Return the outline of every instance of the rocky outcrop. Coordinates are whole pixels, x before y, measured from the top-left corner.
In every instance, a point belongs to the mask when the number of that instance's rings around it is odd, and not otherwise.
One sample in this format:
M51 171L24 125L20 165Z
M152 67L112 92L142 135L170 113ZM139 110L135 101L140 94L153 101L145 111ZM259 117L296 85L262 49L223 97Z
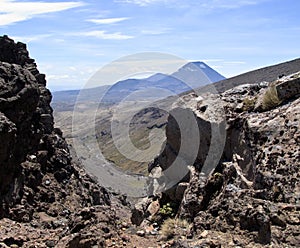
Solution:
M45 75L40 73L33 59L29 57L26 45L20 42L16 43L6 36L2 36L0 40L0 175L0 247L90 247L94 245L103 246L105 235L113 235L117 218L114 211L117 206L112 200L109 193L103 188L97 185L94 179L87 175L81 166L73 160L67 144L62 136L62 132L53 126L52 108L50 106L51 94L46 87Z
M296 73L287 77L283 77L271 83L262 83L242 85L226 91L217 97L221 101L226 124L225 133L225 141L215 167L210 171L203 171L205 159L212 142L209 138L212 133L210 128L219 120L220 112L210 111L217 96L207 94L202 99L191 94L184 96L188 103L187 112L192 110L197 119L200 136L207 145L202 144L195 160L188 177L182 179L189 182L181 200L171 197L181 183L161 196L160 201L178 202L180 206L176 210L177 218L188 219L193 225L192 231L194 238L183 247L194 247L191 245L204 245L210 240L215 246L222 245L226 247L260 247L266 244L277 246L297 247L300 242L299 228L300 200L300 159L299 155L300 121L299 74ZM167 142L165 150L154 162L165 171L177 157L181 146L182 132L173 122L173 117L169 117L169 121L166 128ZM276 87L276 96L281 101L265 109L257 108L265 94L272 87ZM219 241L215 240L216 235L222 237L226 234L230 234L225 242L221 237ZM222 121L219 122L218 129L222 135ZM157 167L152 165L153 170Z
M284 77L279 80L278 81L276 84L276 89L279 99L283 101L286 100L287 100L300 94L300 73L296 73L296 74L291 75L288 77Z
M53 125L52 110L49 104L51 100L51 94L45 87L45 76L39 73L33 60L29 58L25 44L19 43L15 44L12 40L5 36L0 39L1 62L0 60L0 111L3 119L1 133L2 144L6 144L1 151L0 169L1 201L4 204L0 211L0 216L7 214L9 204L13 204L23 192L19 192L23 187L19 185L22 175L22 167L19 165L26 160L27 155L33 154L38 150L41 138L46 134L50 134L53 130Z

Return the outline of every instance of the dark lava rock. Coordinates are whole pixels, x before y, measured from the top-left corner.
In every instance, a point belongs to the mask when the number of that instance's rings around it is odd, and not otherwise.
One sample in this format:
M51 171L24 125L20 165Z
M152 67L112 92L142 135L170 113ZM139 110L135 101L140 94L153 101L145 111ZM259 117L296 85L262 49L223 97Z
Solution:
M6 36L2 36L0 40L0 172L0 244L34 247L54 247L59 240L63 241L56 247L88 247L99 244L104 241L101 237L105 232L101 231L104 225L113 230L115 223L118 219L115 215L114 208L110 207L111 201L110 194L90 177L79 164L72 161L68 146L62 135L62 131L54 127L52 111L50 104L52 96L46 85L45 75L39 72L34 60L30 58L25 44L15 42ZM72 236L71 234L91 228L92 224L95 228L92 235L86 235ZM92 205L99 205L103 208L92 209ZM69 241L64 243L64 238Z

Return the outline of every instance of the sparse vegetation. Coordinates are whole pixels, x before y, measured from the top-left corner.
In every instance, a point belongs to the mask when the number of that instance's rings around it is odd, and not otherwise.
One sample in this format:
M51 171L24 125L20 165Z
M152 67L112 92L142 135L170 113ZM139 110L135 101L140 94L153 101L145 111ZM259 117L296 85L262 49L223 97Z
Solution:
M218 185L221 186L223 182L224 178L224 177L221 173L217 172L215 172L209 179L209 183L214 187Z
M163 224L161 228L161 233L164 238L169 239L175 236L176 235L182 236L186 236L189 228L189 224L186 220L180 219L176 219L168 218Z
M244 97L243 104L243 111L252 111L254 109L256 102L257 98L256 97L250 98L251 97L246 97L245 99Z
M176 205L173 203L167 203L161 207L159 211L160 214L166 217L174 217L176 213Z
M273 108L277 106L281 103L281 101L278 96L275 84L271 84L267 89L263 97L262 104L262 109L264 110L268 110Z

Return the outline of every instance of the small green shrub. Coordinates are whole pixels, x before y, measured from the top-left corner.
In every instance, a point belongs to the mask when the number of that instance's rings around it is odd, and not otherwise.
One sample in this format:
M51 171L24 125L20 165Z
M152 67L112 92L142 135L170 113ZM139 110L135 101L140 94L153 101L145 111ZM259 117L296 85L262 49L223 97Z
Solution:
M270 85L264 94L262 102L262 109L265 110L269 110L279 105L280 105L281 101L278 96L277 92L276 87L275 85Z
M216 171L213 175L213 177L218 178L222 178L223 176L221 173L217 172Z
M184 236L187 234L189 228L189 224L186 220L178 219L172 219L170 218L166 220L161 227L161 233L164 238L169 239L175 236L175 235Z
M167 217L174 217L176 213L175 210L176 212L176 208L175 204L171 203L168 203L164 205L160 208L159 213L164 216Z

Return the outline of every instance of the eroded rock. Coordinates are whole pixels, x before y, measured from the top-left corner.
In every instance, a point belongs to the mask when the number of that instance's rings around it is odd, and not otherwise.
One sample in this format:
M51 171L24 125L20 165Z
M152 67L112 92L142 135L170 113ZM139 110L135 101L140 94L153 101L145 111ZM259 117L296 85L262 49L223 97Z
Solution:
M52 97L50 92L46 87L45 74L40 74L34 61L29 56L24 43L16 43L4 35L0 40L0 187L0 243L12 247L90 247L94 245L103 245L104 240L102 236L108 232L117 237L118 233L114 233L115 225L118 219L115 214L115 209L111 205L111 196L106 190L98 185L71 156L68 145L62 135L62 131L54 127L53 117L50 102ZM114 206L118 206L117 200Z

